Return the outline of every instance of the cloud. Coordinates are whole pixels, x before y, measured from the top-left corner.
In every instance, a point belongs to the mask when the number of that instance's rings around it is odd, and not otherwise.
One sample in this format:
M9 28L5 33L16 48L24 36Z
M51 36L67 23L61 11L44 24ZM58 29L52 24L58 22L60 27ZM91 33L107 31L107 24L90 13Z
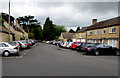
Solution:
M52 21L53 19L54 24L63 25L68 29L72 28L75 29L79 26L84 27L82 26L87 26L91 25L91 21L93 18L97 18L99 22L100 21L105 20L115 17L119 16L118 15L118 6L117 2L34 2L22 1L20 2L11 2L11 14L16 17L27 15L31 15L35 16L35 18L39 19L39 20L41 23L43 25L46 18L49 17L50 17ZM2 12L7 12L8 14L8 3L6 2L4 2L4 7L2 7Z

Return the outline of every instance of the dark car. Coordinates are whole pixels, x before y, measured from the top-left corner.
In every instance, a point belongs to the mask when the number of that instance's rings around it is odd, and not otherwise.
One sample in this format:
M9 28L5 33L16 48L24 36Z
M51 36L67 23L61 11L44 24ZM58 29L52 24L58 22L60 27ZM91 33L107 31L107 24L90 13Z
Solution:
M80 49L86 53L84 54L92 54L98 56L102 54L115 54L116 55L117 48L115 48L107 44L96 43L93 43L85 45L83 48Z
M78 52L82 52L83 51L83 47L89 44L92 44L90 43L81 43L80 45L76 47L76 49Z

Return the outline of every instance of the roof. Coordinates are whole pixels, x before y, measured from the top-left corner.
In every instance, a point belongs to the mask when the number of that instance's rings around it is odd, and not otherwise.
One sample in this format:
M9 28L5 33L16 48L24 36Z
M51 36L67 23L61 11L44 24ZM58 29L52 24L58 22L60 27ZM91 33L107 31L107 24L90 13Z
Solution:
M85 32L88 27L82 27L81 29L77 31L77 33L84 32Z
M64 39L72 39L74 37L72 36L76 34L74 33L64 33L60 34L62 35Z
M11 35L12 33L14 36L14 33L10 31L6 28L2 26L0 26L0 32L7 33L8 35L9 31Z
M120 16L118 17L117 17L103 21L96 23L88 27L87 30L89 30L101 28L112 26L113 26L117 25L116 26L120 25L119 19L120 21Z

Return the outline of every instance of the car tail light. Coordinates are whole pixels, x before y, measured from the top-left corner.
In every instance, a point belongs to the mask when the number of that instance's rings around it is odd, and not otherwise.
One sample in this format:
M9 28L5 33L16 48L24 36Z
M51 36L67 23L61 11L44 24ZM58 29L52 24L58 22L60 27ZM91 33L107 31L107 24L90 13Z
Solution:
M88 49L94 49L91 47L87 47L89 48L85 48Z
M16 49L18 49L18 47L13 48Z
M26 45L28 44L23 44Z
M27 44L30 45L30 43Z
M17 45L20 46L20 44Z

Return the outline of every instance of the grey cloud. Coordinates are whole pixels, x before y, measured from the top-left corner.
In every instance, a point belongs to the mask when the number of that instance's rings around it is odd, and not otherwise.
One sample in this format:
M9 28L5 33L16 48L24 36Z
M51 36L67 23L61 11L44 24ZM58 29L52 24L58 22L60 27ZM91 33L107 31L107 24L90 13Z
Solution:
M12 10L12 15L16 17L23 15L28 12L31 14L35 14L35 18L40 19L38 20L42 23L40 24L44 24L45 19L48 17L50 17L53 21L55 24L64 25L68 27L80 26L84 26L91 25L91 21L93 18L97 18L98 20L99 21L106 20L117 16L118 12L118 3L116 2L14 2L11 4L11 8L15 10L13 12ZM7 9L7 2L3 7L3 9ZM21 12L22 10L24 12ZM21 11L19 11L20 9ZM29 11L30 10L32 11Z

